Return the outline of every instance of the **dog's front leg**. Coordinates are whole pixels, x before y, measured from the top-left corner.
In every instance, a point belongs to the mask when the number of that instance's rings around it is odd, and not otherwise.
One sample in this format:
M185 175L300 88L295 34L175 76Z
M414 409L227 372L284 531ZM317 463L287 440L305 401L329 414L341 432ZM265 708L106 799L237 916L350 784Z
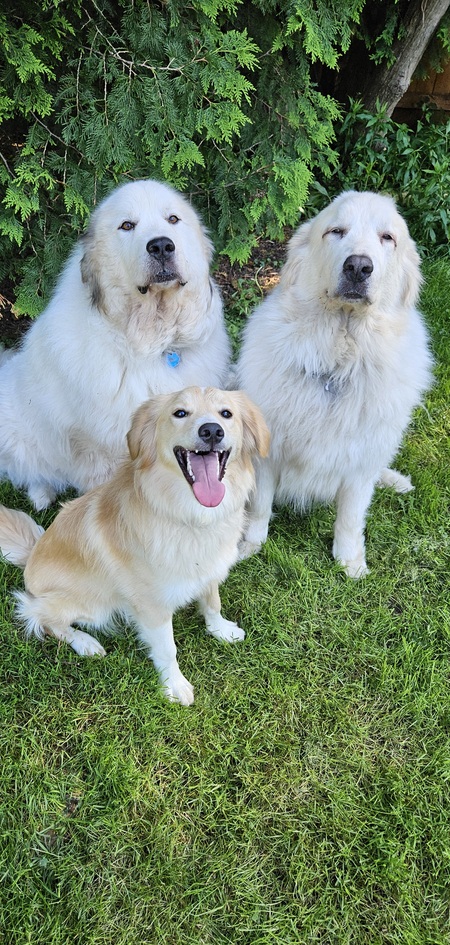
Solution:
M159 675L165 695L172 701L176 701L186 706L191 705L194 700L194 690L192 685L182 674L177 661L177 652L173 634L172 615L168 614L157 613L150 608L145 608L145 614L135 611L134 616L139 639L147 649L150 657Z
M364 530L366 514L374 491L374 482L353 481L352 483L343 485L337 493L336 502L337 511L334 531L333 556L344 568L348 576L356 579L369 573L365 558L365 549Z
M248 523L243 537L239 544L239 559L244 559L258 552L267 539L269 524L276 487L276 476L270 460L255 461L256 483L256 489L249 503L248 516Z
M236 642L245 639L245 632L235 623L224 618L221 614L221 604L218 585L217 582L212 582L199 600L199 606L205 620L207 632L217 639L228 642Z

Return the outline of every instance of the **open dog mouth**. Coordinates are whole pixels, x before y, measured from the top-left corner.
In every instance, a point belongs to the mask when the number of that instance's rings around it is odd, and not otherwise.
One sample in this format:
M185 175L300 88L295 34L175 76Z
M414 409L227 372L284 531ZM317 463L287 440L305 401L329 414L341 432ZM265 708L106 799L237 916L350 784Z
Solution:
M194 451L178 446L174 448L175 457L185 478L191 487L198 502L205 507L215 507L219 505L225 494L225 487L222 481L225 473L230 451L220 451L216 450L208 451Z

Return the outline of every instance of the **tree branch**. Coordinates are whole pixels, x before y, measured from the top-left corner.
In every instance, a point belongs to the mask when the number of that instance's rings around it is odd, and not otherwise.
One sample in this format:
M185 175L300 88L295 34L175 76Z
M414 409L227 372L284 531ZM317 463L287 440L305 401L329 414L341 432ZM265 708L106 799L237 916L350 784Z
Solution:
M386 107L389 118L398 102L409 86L414 72L421 59L430 40L450 5L450 0L411 0L401 24L401 37L393 45L394 63L388 70L385 64L381 64L374 69L369 87L365 87L362 94L363 101L369 111L374 111L377 100Z

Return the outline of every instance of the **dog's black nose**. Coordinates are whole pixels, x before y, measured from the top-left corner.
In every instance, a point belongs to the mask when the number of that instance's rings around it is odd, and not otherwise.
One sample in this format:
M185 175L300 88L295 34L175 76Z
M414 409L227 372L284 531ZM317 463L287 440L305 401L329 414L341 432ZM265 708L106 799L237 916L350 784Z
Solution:
M373 265L372 261L368 256L362 255L351 255L344 261L343 268L343 272L350 281L354 283L364 282L369 277L373 271Z
M160 259L164 259L171 256L175 250L175 245L171 239L166 237L159 237L151 240L146 244L146 249L149 254Z
M224 434L223 428L216 422L202 424L198 430L198 435L211 449L222 441Z

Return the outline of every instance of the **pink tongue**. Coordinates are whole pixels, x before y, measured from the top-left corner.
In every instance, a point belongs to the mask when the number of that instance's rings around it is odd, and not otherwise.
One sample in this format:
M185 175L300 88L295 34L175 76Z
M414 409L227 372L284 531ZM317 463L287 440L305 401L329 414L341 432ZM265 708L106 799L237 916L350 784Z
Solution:
M225 493L225 487L222 481L218 480L219 465L217 453L213 452L202 454L190 452L189 457L191 467L195 480L192 487L195 496L201 505L208 507L215 507L219 505L223 498Z

